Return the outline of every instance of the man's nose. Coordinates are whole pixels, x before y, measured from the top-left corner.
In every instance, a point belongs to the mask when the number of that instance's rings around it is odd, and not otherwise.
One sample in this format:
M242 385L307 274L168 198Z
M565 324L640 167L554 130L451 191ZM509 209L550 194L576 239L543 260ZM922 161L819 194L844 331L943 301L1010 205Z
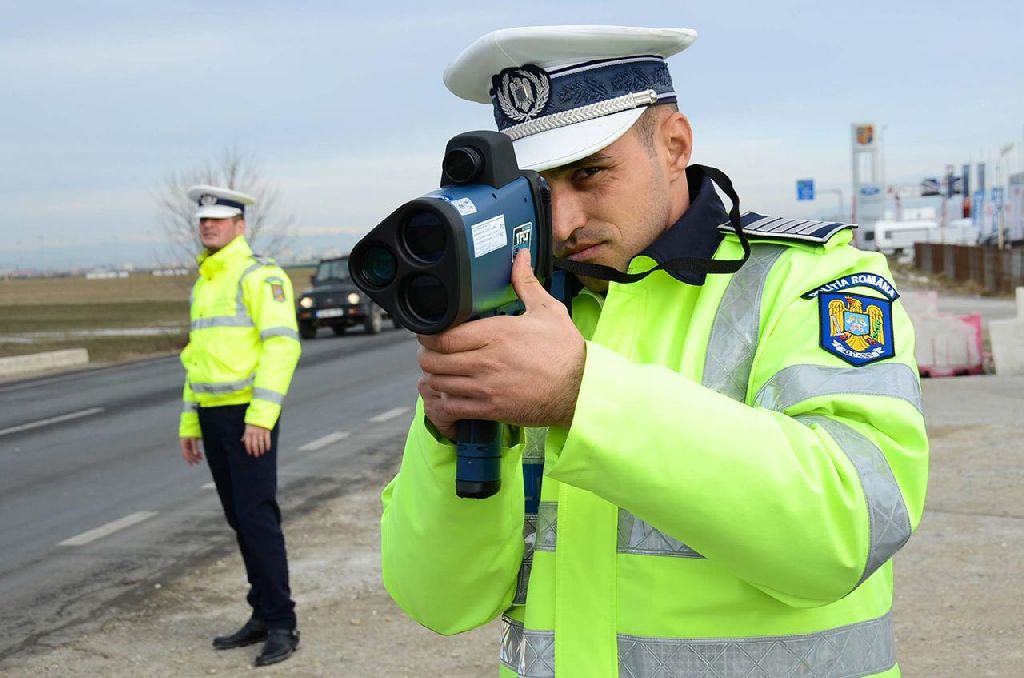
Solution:
M569 239L573 232L585 225L586 221L586 216L580 196L572 187L563 182L550 182L552 198L552 225L553 235L556 242L563 242Z

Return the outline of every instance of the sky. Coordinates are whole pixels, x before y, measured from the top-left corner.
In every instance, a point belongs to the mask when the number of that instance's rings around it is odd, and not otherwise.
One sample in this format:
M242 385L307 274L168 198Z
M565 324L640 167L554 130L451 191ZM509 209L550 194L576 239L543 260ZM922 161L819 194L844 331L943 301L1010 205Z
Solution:
M298 254L344 250L400 204L435 188L445 142L460 131L494 128L491 107L457 99L440 80L445 66L477 37L496 28L549 24L600 24L694 28L700 36L692 47L668 60L680 105L694 127L694 161L718 167L731 176L746 210L801 218L836 214L838 188L849 210L851 177L850 124L873 121L883 132L886 179L892 184L941 175L945 166L987 159L989 183L1001 148L1016 144L1003 160L1005 170L1024 170L1024 49L1020 42L1024 3L1008 0L975 3L913 0L847 3L798 1L674 2L520 0L514 3L296 1L200 2L196 1L0 2L0 270L163 262L168 249L156 197L169 174L208 163L230 147L247 155L279 189L282 208L295 214L293 248ZM795 181L813 177L819 199L797 202Z

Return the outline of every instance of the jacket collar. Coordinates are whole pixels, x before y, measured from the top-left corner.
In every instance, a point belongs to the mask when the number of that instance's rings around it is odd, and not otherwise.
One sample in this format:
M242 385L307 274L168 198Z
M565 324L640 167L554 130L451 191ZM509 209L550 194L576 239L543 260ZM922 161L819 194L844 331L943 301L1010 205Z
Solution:
M224 247L216 252L205 251L197 257L200 274L206 278L211 278L221 271L230 266L232 262L252 256L252 251L244 236L239 235Z
M641 253L660 264L679 257L712 258L723 237L717 227L729 219L728 214L711 181L699 167L691 166L686 169L691 204L677 222L661 235ZM694 285L703 285L706 274L686 271L669 273L679 281Z

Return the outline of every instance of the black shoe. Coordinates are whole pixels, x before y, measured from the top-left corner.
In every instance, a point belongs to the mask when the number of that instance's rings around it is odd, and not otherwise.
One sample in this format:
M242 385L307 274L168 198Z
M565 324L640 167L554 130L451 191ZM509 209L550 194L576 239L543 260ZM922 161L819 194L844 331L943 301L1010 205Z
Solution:
M298 630L280 629L270 629L267 633L267 637L261 652L253 664L258 667L274 664L286 660L299 646L299 634Z
M223 650L247 646L263 641L267 638L267 629L265 625L261 620L254 618L250 618L241 628L232 634L221 636L214 638L212 643L214 648L218 650Z

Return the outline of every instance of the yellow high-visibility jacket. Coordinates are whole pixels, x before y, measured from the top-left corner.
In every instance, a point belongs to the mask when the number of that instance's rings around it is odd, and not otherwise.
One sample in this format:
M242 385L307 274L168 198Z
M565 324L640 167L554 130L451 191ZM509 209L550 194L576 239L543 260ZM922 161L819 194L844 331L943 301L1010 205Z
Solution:
M502 617L499 659L503 676L607 677L898 676L891 621L893 556L919 524L925 499L928 453L912 329L882 256L849 247L850 230L839 230L820 242L808 242L748 216L753 256L735 275L710 275L702 286L683 285L662 270L628 286L611 282L605 298L583 290L572 302L572 318L586 340L586 360L572 427L543 430L504 427L501 491L485 500L459 499L454 492L455 447L426 423L420 400L399 473L384 491L381 525L383 579L388 592L411 617L442 634L457 633ZM539 506L524 506L524 470L543 468ZM734 259L742 255L738 240L730 234L720 244L715 258ZM642 255L630 263L629 272L648 271L656 262ZM814 230L814 224L779 221L785 228Z
M272 429L276 423L301 351L297 329L293 291L290 279L271 259L254 255L244 237L240 235L218 252L199 256L199 277L193 288L190 309L191 326L189 343L181 353L181 360L186 372L179 437L197 437L201 435L196 408L249 403L245 423Z

